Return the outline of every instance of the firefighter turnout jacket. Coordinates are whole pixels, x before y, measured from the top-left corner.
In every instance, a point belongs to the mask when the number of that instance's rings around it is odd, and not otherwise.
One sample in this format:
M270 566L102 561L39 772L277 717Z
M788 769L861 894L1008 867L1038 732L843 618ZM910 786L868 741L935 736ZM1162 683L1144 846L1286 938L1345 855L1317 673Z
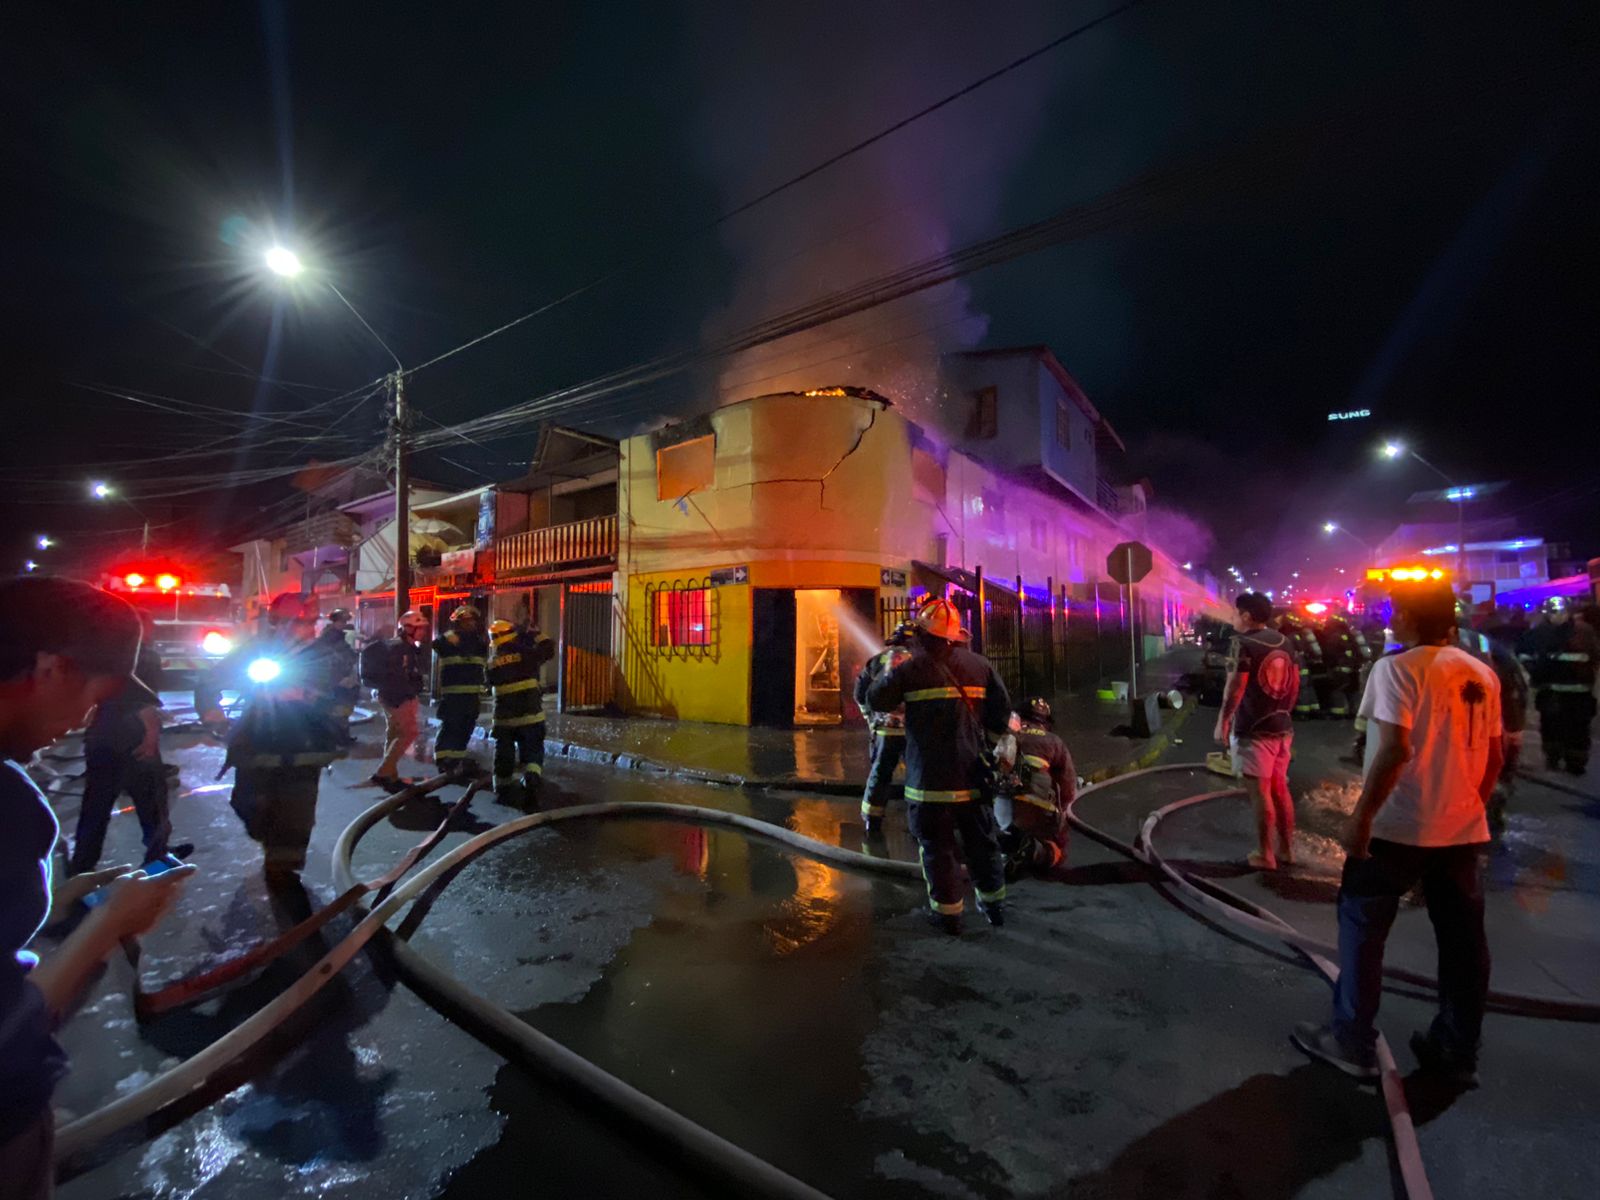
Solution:
M1065 808L1075 799L1076 783L1075 768L1065 743L1049 729L1032 722L1025 722L1015 736L1017 749L1014 771L1018 786L1014 794L1012 826L1052 841L1061 837L1066 825Z
M494 693L493 729L497 731L544 723L545 718L539 674L540 667L554 656L554 644L551 639L538 637L534 630L517 629L495 636L486 678Z
M440 699L452 696L481 697L486 690L486 670L489 647L487 640L481 632L451 629L434 639L432 644L439 672L438 695Z
M890 712L904 704L907 741L905 798L912 803L953 803L985 799L981 787L982 759L987 748L985 732L999 736L1007 731L1011 705L1004 685L987 659L953 643L942 651L918 650L911 658L878 677L866 689L866 701L873 711Z
M220 693L225 686L242 693L244 710L230 732L225 767L256 768L324 766L341 756L342 722L336 723L328 713L329 697L349 667L330 652L326 642L302 641L273 633L245 641L199 677L195 691L195 709L201 715L220 710Z
M1518 649L1518 656L1526 666L1536 693L1585 695L1593 693L1600 664L1600 637L1586 625L1569 620L1560 624L1547 621L1535 626L1524 635Z
M903 707L889 712L879 712L868 703L867 692L873 683L911 656L911 652L903 646L890 646L868 660L857 677L853 694L855 702L864 715L874 733L884 736L905 736L905 715Z

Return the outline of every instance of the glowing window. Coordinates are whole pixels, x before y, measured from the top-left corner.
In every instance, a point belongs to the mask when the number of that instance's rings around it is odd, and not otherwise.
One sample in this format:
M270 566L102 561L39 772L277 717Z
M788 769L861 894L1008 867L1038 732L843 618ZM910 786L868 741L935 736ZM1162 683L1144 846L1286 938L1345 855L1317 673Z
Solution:
M697 588L682 590L661 590L654 593L652 599L652 645L662 648L709 646L712 641L711 632L709 588Z
M694 492L711 488L714 483L715 437L708 435L657 450L658 488L658 500L675 501Z

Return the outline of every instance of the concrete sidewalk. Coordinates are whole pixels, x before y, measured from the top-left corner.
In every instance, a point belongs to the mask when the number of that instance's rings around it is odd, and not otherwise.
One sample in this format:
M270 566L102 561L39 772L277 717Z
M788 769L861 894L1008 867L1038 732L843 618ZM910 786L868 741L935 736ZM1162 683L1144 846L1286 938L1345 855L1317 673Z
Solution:
M645 717L617 717L551 713L547 727L546 754L619 767L667 772L709 782L740 786L777 787L838 794L858 794L864 786L868 768L868 738L865 729L832 727L790 730L677 721ZM1081 696L1060 696L1054 702L1057 730L1067 743L1079 775L1093 781L1153 762L1180 734L1192 701L1180 712L1164 711L1162 729L1152 738L1135 738L1124 732L1129 716L1126 704ZM1141 667L1140 682L1142 691L1170 689L1184 673L1198 667L1199 649L1181 646Z

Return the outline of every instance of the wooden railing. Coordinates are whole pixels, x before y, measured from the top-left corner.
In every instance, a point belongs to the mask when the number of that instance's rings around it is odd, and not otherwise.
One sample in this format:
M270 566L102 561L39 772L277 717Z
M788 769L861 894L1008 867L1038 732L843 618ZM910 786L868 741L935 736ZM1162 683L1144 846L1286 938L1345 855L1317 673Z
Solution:
M569 565L614 560L616 555L618 523L616 513L504 536L495 541L496 560L495 571L497 576L536 573Z

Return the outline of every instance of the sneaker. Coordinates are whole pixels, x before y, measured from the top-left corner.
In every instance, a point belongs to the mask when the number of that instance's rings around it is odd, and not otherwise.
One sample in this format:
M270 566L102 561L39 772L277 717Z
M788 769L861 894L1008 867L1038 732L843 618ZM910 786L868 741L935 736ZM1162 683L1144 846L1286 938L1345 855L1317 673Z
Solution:
M963 931L962 917L958 914L945 914L929 911L926 915L930 924L945 934L958 937Z
M1412 1033L1409 1043L1421 1069L1439 1077L1461 1090L1470 1090L1479 1087L1480 1079L1475 1062L1467 1060L1447 1050L1421 1031Z
M1264 855L1259 851L1252 851L1247 856L1246 862L1252 869L1266 871L1275 871L1279 867L1276 859L1268 855Z
M1291 1042L1303 1052L1359 1080L1369 1082L1378 1080L1380 1073L1375 1051L1355 1052L1344 1045L1330 1027L1302 1021L1290 1036Z
M1006 905L1004 901L998 901L991 904L979 906L981 912L992 927L999 928L1004 926L1006 914Z

